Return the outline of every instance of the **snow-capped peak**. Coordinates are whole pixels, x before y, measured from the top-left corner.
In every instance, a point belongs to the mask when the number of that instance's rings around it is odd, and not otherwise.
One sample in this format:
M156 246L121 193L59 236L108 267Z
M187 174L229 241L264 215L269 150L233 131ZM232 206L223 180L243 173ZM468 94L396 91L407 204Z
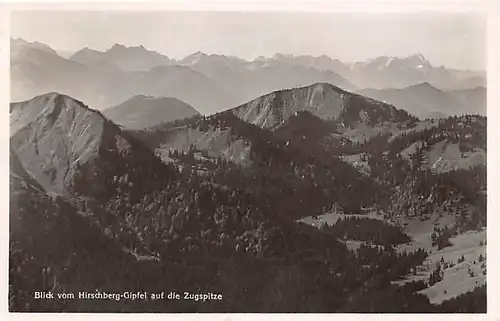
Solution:
M390 57L385 64L386 68L387 67L397 58L395 57Z

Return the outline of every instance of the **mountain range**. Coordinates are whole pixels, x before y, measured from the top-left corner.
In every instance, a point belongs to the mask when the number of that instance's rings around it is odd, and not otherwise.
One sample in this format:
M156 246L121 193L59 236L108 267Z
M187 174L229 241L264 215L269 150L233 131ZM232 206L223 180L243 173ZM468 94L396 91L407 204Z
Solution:
M78 51L70 56L68 59L89 66L107 64L113 64L125 71L145 71L159 66L170 65L173 61L167 57L160 54L154 51L149 51L142 46L132 47L126 47L119 44L114 44L109 50L102 52L86 48Z
M117 44L103 52L85 48L76 52L67 59L60 56L47 45L27 42L21 39L11 39L11 101L25 100L46 92L61 92L86 102L100 110L115 106L136 95L145 95L159 97L174 97L185 102L203 114L209 114L228 109L270 92L283 89L301 87L320 82L326 82L350 91L366 88L385 89L401 88L427 82L442 90L474 89L479 86L485 86L485 76L482 72L461 71L432 66L422 55L416 55L404 58L382 57L365 62L350 64L325 56L295 56L278 54L270 58L260 57L250 62L236 57L197 52L179 60L175 60L141 46L129 47Z

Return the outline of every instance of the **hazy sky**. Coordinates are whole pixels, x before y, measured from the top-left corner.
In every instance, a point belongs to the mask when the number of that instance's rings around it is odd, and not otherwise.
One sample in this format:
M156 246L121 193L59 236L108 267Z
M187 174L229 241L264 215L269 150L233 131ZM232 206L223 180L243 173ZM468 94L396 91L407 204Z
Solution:
M11 37L43 42L58 50L76 51L86 46L98 50L106 50L115 43L131 46L142 45L151 50L155 50L172 58L180 58L199 50L204 52L239 56L246 59L253 59L258 56L270 56L276 53L295 54L329 55L347 62L363 60L383 55L392 56L405 56L420 52L435 65L464 69L484 69L486 64L486 24L482 16L475 14L453 13L376 14L360 13L323 13L205 12L47 12L12 12L11 19Z

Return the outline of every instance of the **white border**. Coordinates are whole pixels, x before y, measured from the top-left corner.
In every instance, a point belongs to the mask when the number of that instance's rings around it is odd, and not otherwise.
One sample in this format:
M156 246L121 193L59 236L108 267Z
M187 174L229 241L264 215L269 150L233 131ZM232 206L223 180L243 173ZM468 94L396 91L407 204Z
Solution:
M203 1L199 0L138 2L113 0L104 3L96 1L81 2L75 1L63 1L47 3L43 1L16 2L12 0L0 5L0 104L1 108L0 127L0 180L1 184L0 203L2 210L0 215L3 231L0 235L0 250L3 254L0 258L0 305L2 309L2 315L9 319L24 319L31 318L48 320L73 318L79 320L92 318L108 320L126 319L160 318L218 320L253 320L257 318L272 320L313 318L318 319L327 319L336 318L344 320L356 320L361 317L373 320L399 320L403 318L409 320L433 319L454 320L500 320L500 284L499 280L500 270L500 247L497 229L500 221L500 199L497 195L500 175L495 165L500 165L500 154L493 140L500 136L500 126L498 122L500 103L500 1L490 0L482 0L456 1L452 0L374 1L363 0L339 1L264 1L260 0L250 1ZM10 10L56 10L143 11L298 11L318 12L339 11L380 13L385 12L412 12L427 11L450 12L483 12L488 14L488 184L488 315L449 314L430 314L426 315L412 314L225 314L66 314L8 314L8 219L9 189L8 182L9 106L9 37L9 14Z
M68 0L64 1L41 1L33 0L27 1L5 0L12 10L96 10L103 11L107 10L120 11L153 11L165 10L174 11L178 10L187 11L289 11L312 12L340 12L344 11L355 12L404 12L427 11L465 12L478 11L486 12L491 5L485 0L409 0L405 1L393 0L321 0L302 1L290 0L255 0L251 1L245 0L238 1L234 0L217 1L207 0L123 1L119 0L97 1L93 0L87 1Z

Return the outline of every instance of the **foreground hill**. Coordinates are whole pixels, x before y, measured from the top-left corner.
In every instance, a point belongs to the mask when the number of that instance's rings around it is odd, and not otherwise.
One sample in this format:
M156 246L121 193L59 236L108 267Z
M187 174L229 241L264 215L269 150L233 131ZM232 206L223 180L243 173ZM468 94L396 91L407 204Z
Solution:
M118 284L126 284L137 263L131 256L125 255L118 244L112 242L89 220L79 215L77 209L61 197L50 196L44 191L33 184L35 180L24 172L24 176L19 175L20 166L15 155L11 153L11 164L9 238L9 312L38 312L83 311L88 308L81 306L77 309L73 308L74 302L57 298L57 293L77 293L81 291L94 292L96 288L104 287L111 291ZM34 299L34 291L51 291L57 299ZM123 265L128 267L128 272L122 269ZM128 282L129 288L134 285Z
M478 115L473 116L453 117L443 120L418 121L412 116L389 105L348 93L329 85L320 84L313 86L277 92L258 98L247 104L210 117L197 117L183 121L158 126L149 130L133 133L169 162L185 162L190 158L203 171L209 171L210 164L220 162L220 158L244 167L249 171L266 172L268 176L279 175L300 177L301 166L310 165L306 175L313 175L315 184L322 186L326 192L333 181L319 183L318 178L331 176L335 181L354 186L354 181L361 184L341 192L342 188L337 189L338 194L329 196L329 200L317 199L314 206L309 205L309 212L315 208L318 214L326 208L340 205L340 209L355 213L363 207L374 206L397 215L416 215L421 209L420 204L430 204L428 210L433 211L440 208L445 200L455 208L462 202L472 205L471 209L459 224L470 227L484 224L484 213L481 181L470 189L454 181L462 177L481 177L486 164L486 119ZM449 180L459 197L453 200L428 198L440 188L450 188L439 184L441 179ZM360 195L357 202L347 202L344 193L351 194L354 190ZM294 205L292 217L304 210L299 203ZM377 186L381 194L371 193L368 186ZM291 190L298 191L292 182ZM305 185L303 191L313 187ZM331 170L332 165L341 171ZM276 171L268 173L268 168Z
M456 115L471 114L480 114L485 115L486 111L486 91L484 87L479 87L475 89L450 91L450 92L443 91L434 87L427 82L400 89L386 89L382 90L370 89L359 90L358 93L392 104L397 107L405 110L422 118L438 118Z
M349 143L338 149L343 158L371 178L385 182L392 192L384 210L389 216L400 217L410 217L426 220L431 216L450 212L455 214L452 221L457 232L473 228L483 228L486 222L486 118L478 115L467 115L439 120L431 120L418 124L415 128L397 133L388 133L375 136L361 144Z
M292 115L300 111L307 111L321 119L339 121L345 126L353 127L361 123L374 126L386 122L403 122L413 120L410 115L387 104L345 91L338 87L327 83L320 83L305 87L278 91L262 96L232 110L233 113L244 121L263 128L274 128L285 121Z
M11 126L10 141L12 149L25 169L48 191L67 196L75 194L96 195L103 197L110 197L109 188L114 184L118 184L112 182L114 176L130 175L130 182L137 182L150 175L155 175L153 167L158 166L159 162L148 149L125 133L117 126L104 118L100 113L90 109L82 103L67 96L54 93L49 93L25 102L11 104L10 122ZM152 166L149 174L141 173L147 176L138 177L127 164L137 162Z
M189 105L173 97L154 97L142 95L137 95L118 105L108 109L103 112L109 119L118 124L131 129L138 129L150 127L157 125L163 122L167 122L199 115L199 112Z
M366 140L381 131L401 131L413 127L417 119L404 111L398 110L392 106L355 94L350 93L332 85L321 83L305 87L274 92L258 98L248 103L230 110L207 117L198 117L156 126L147 130L137 131L133 133L167 162L172 163L184 164L191 158L199 170L209 172L214 163L218 164L223 160L243 166L247 172L248 179L265 174L269 178L277 175L290 176L290 186L284 183L280 189L300 190L305 193L308 188L312 188L312 181L304 181L298 173L303 173L304 177L312 175L315 187L322 190L323 195L313 201L313 197L289 201L290 216L300 216L305 206L318 213L339 203L348 211L358 211L364 206L374 205L386 190L375 181L366 177L356 169L338 157L338 148L352 142L348 137L357 136L368 127L372 131L367 133ZM365 195L360 202L351 202L349 197L356 189L366 191ZM278 199L282 199L286 193L274 196Z

